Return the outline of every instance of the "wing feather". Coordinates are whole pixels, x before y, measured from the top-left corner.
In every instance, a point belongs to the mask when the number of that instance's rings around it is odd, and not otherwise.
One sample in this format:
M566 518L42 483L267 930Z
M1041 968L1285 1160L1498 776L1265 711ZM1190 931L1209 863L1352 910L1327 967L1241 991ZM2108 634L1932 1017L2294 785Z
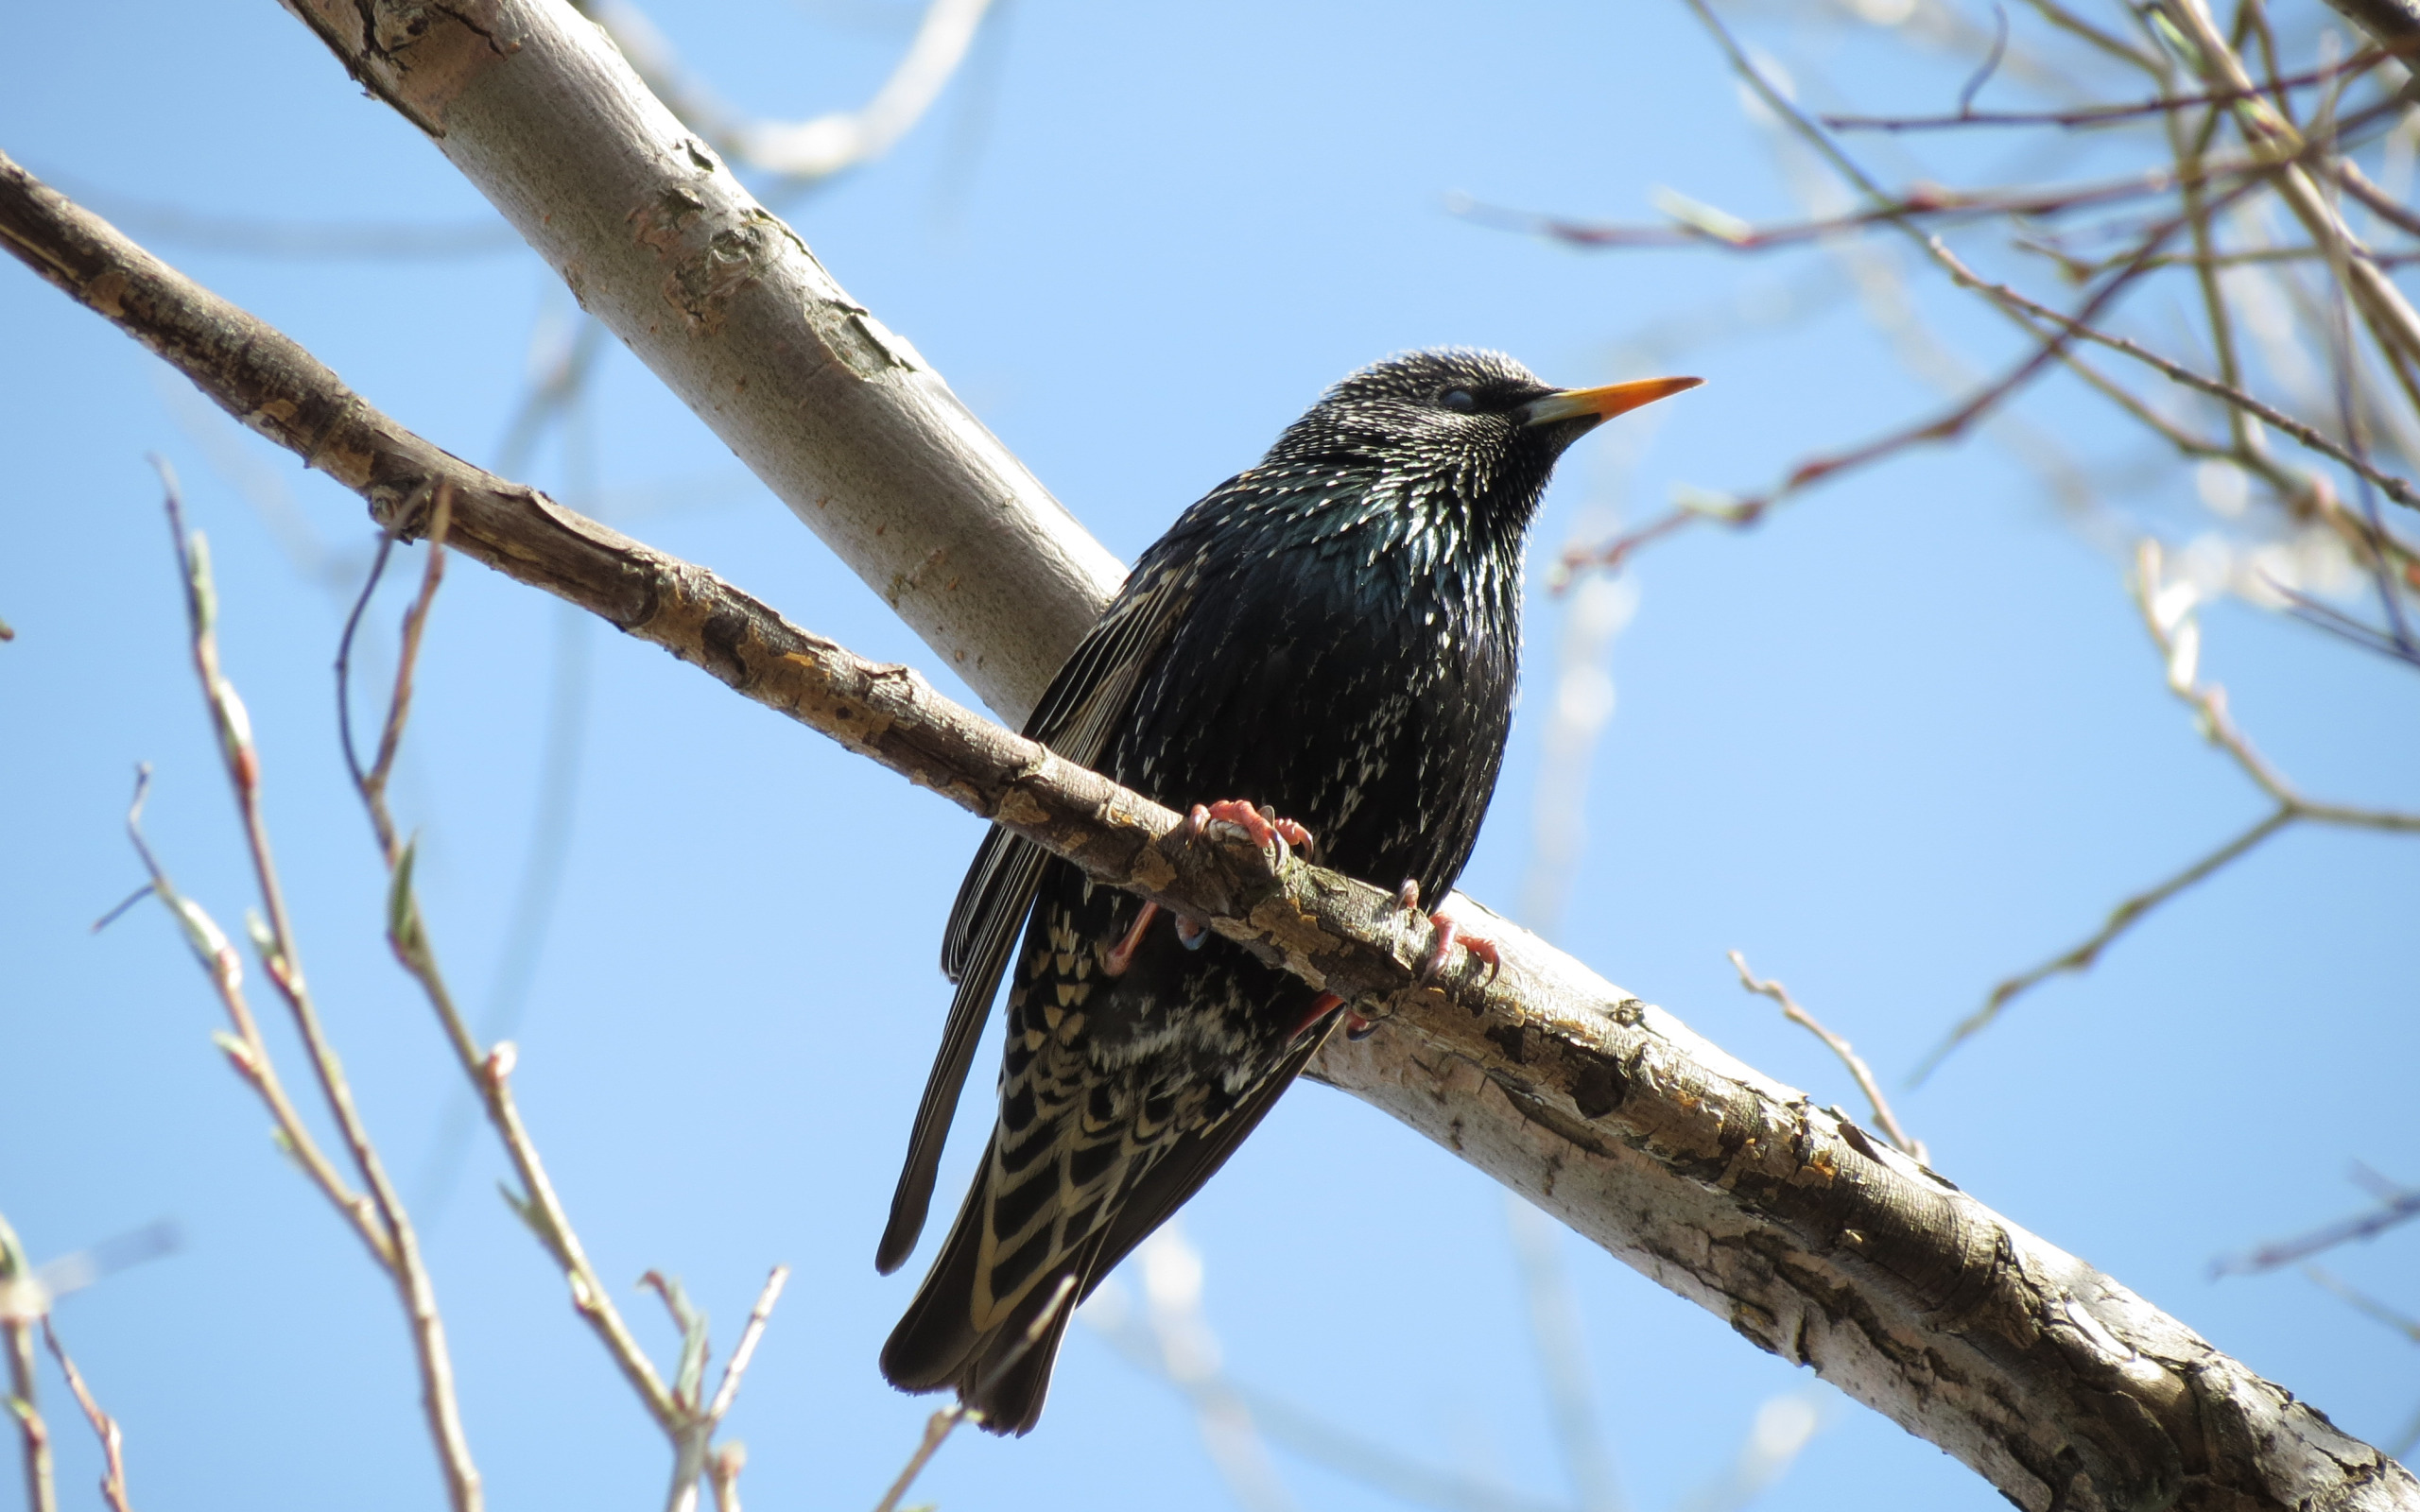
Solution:
M1010 832L995 827L987 833L959 890L943 937L941 967L957 988L911 1132L909 1144L876 1259L878 1271L889 1275L911 1254L926 1218L942 1147L999 982L1034 896L1047 853ZM1066 760L1090 767L1098 762L1145 672L1157 661L1191 595L1192 577L1181 565L1146 560L1062 668L1023 731Z

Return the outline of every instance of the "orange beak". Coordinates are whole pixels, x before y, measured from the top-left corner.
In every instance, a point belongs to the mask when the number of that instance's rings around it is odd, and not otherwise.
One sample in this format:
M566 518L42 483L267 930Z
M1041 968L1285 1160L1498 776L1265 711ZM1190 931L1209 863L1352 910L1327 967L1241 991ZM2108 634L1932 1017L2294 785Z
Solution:
M1564 390L1544 396L1524 406L1522 423L1526 427L1584 418L1599 422L1702 385L1704 380L1695 377L1671 377L1631 381L1584 389Z

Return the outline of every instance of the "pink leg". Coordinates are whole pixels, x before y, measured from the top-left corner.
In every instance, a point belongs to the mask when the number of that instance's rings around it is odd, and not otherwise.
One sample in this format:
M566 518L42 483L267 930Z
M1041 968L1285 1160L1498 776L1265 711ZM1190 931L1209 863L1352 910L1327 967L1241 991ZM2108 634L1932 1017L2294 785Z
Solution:
M1340 995L1331 991L1323 991L1316 996L1307 1009L1287 1037L1289 1041L1300 1038L1343 1003Z
M1115 947L1104 955L1102 965L1104 974L1113 978L1122 976L1131 967L1132 957L1159 909L1158 903L1147 900L1131 928Z

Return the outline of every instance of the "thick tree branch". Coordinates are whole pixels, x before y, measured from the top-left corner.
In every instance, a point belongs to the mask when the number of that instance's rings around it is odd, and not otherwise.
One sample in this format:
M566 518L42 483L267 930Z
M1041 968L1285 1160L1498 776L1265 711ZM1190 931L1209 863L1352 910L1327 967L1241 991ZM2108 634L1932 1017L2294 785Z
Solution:
M1503 972L1455 971L1443 991L1414 983L1430 931L1384 892L1291 860L1277 865L1228 833L1188 843L1175 815L950 702L911 670L859 660L720 580L455 458L372 408L290 339L183 279L0 157L0 237L21 260L170 360L231 412L363 495L383 525L410 532L442 484L451 494L450 545L513 577L579 605L918 782L1066 856L1100 879L1216 921L1220 932L1389 1022L1363 1042L1330 1041L1317 1074L1439 1141L1638 1268L1967 1462L2024 1507L2420 1507L2411 1475L2099 1272L2008 1222L1910 1158L1754 1071L1521 930L1495 921Z
M847 296L792 231L752 198L711 148L649 93L603 30L558 0L285 1L367 89L420 127L562 277L585 309L614 332L1002 716L1017 723L1122 577L1123 570L960 403L912 347Z

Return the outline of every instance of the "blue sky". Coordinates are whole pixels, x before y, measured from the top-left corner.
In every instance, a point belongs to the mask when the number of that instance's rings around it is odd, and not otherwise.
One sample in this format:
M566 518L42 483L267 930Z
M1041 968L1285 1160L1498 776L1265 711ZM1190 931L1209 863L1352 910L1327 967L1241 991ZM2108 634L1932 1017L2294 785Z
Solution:
M1109 547L1129 558L1346 369L1415 345L1487 344L1573 385L1637 375L1637 331L1703 318L1720 331L1796 288L1803 311L1685 352L1710 386L1572 454L1537 530L1537 561L1607 510L1655 511L1678 487L1757 489L1810 450L1868 435L1932 404L1817 264L1583 254L1474 225L1447 198L1638 219L1660 184L1754 216L1794 209L1714 49L1677 6L1256 4L1184 9L1011 0L936 112L890 159L788 207L841 284L913 342ZM135 762L156 765L148 831L177 880L232 928L249 899L243 858L185 656L151 451L173 461L218 562L226 663L252 710L304 958L389 1159L425 1193L453 1071L378 936L382 878L337 753L329 663L372 535L356 501L242 432L133 344L13 266L0 270L0 435L12 460L0 518L0 1205L39 1258L171 1217L183 1247L65 1302L60 1326L127 1432L136 1496L148 1504L427 1506L437 1498L401 1323L368 1262L264 1139L265 1118L209 1047L216 1007L164 916L142 908L95 938L87 926L139 880L120 826ZM678 1272L727 1340L774 1261L797 1270L734 1419L755 1505L873 1505L929 1409L880 1383L873 1353L913 1286L870 1262L945 995L932 954L976 822L656 653L462 562L436 611L396 803L423 837L423 904L458 988L490 1005L543 792L550 702L572 687L563 880L516 1029L522 1104L605 1275ZM1687 533L1639 560L1562 943L1818 1102L1856 1102L1838 1066L1731 976L1734 947L1854 1040L1893 1084L1998 979L2080 939L2110 905L2250 822L2259 800L2169 697L2111 554L2076 532L2004 451L1919 455L1807 496L1751 533ZM2296 1277L2211 1281L2213 1257L2359 1207L2348 1161L2419 1179L2410 1140L2420 844L2314 829L2290 833L2129 935L2091 974L2046 986L1899 1106L1948 1175L2018 1223L2099 1264L2361 1435L2390 1436L2420 1404L2420 1355ZM1498 1190L1358 1103L1301 1088L1184 1217L1229 1372L1428 1463L1566 1502ZM0 150L140 228L146 205L293 222L476 224L476 194L276 8L96 2L12 14L0 58ZM1771 1398L1812 1391L1824 1424L1772 1504L1997 1506L1997 1494L1955 1463L1566 1235L1601 1427L1631 1505L1670 1507L1722 1469ZM491 1504L649 1505L663 1451L493 1190L503 1162L482 1140L424 1219ZM569 325L569 301L531 254L369 262L266 259L158 235L162 254L302 341L376 404L453 451L491 464L532 358ZM527 475L866 654L938 668L909 634L620 349L608 346L583 419ZM917 1493L950 1506L1232 1505L1177 1395L1080 1329L1032 1438L953 1441ZM2317 797L2420 807L2412 678L2239 605L2207 610L2204 665L2265 750ZM716 3L654 11L693 64L747 109L800 116L862 100L906 41L912 7ZM1532 593L1529 703L1466 891L1509 907L1531 857L1533 775L1564 601ZM1946 74L1848 29L1828 59L1861 99L1927 100ZM2029 412L2096 461L2148 457L2088 402L2052 387ZM2410 1236L2340 1257L2343 1274L2412 1308ZM1281 1450L1277 1469L1302 1505L1400 1504ZM1918 292L1946 335L1986 357L2008 349L1962 306ZM88 1494L94 1455L53 1399L69 1497ZM985 1110L973 1097L942 1184L956 1190ZM671 1332L634 1292L642 1335L668 1359ZM382 661L402 599L374 609Z

